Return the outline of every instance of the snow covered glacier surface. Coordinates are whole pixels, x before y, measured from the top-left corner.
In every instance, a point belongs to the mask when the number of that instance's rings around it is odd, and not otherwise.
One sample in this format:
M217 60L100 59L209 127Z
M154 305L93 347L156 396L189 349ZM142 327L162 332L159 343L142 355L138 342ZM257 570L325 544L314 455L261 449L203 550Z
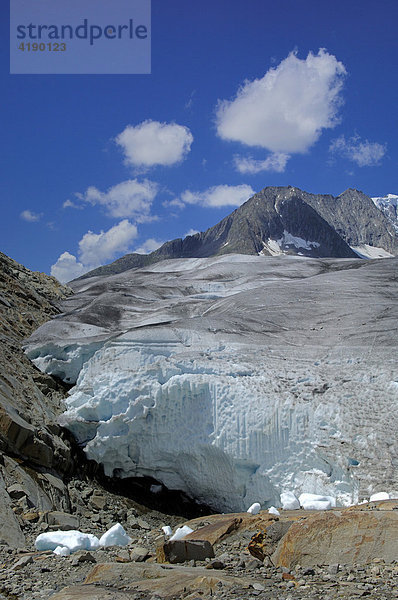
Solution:
M182 489L194 498L223 511L243 510L257 500L264 506L279 505L281 492L334 494L343 505L379 489L398 489L396 464L398 457L395 441L398 422L398 373L396 368L397 314L394 298L396 259L373 261L302 259L294 257L269 258L231 255L217 258L166 261L150 267L105 278L93 278L76 283L76 294L64 303L65 314L41 327L30 339L26 352L41 369L75 383L61 419L84 447L88 457L103 464L106 474L123 477L149 475L171 489Z

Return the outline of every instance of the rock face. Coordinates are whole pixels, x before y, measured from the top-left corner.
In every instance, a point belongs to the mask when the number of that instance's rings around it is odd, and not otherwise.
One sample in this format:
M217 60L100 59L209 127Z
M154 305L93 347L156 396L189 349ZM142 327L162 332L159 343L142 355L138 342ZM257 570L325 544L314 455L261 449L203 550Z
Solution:
M122 477L149 475L171 489L181 489L192 497L222 511L245 510L252 502L279 506L280 492L289 491L336 495L341 503L351 502L380 489L398 489L395 440L398 423L397 399L398 387L394 352L397 344L396 259L376 261L307 259L287 256L271 258L231 255L216 258L166 261L141 270L134 270L110 277L85 279L74 284L75 294L63 303L64 315L43 325L30 339L26 353L41 370L74 384L62 422L85 448L88 457L104 465L106 474Z
M26 357L22 348L23 339L45 321L59 313L55 303L73 292L62 286L53 278L40 273L33 273L0 252L0 449L1 453L0 474L0 489L2 510L1 519L4 524L0 537L11 546L23 546L23 535L11 509L11 502L17 513L32 507L42 510L49 510L53 508L68 509L68 498L61 476L71 469L71 454L70 447L56 422L56 417L62 410L62 400L65 394L65 388L49 376L40 372Z
M387 218L392 224L395 230L398 231L398 196L393 194L387 194L387 196L381 197L373 197L372 200L376 206L378 208L384 213Z
M149 255L129 254L108 265L100 267L82 276L81 278L116 274L132 268L140 268L166 259L204 257L236 253L254 255L274 256L281 254L293 254L314 257L326 257L349 258L361 255L373 257L398 255L398 232L396 224L392 223L390 212L384 210L384 204L375 202L359 190L349 189L339 196L311 194L294 187L266 187L217 224L204 232L167 242ZM372 255L373 249L381 249L382 254ZM363 250L370 245L370 253Z
M22 343L36 328L59 312L55 303L73 292L69 289L61 286L57 280L42 273L33 273L0 252L0 296L1 338L0 363L1 374L0 383L0 447L4 452L13 453L32 462L49 468L54 467L65 471L68 467L69 449L59 436L60 432L54 424L56 414L61 411L61 402L66 390L51 378L35 369L23 352ZM51 424L52 430L48 430L47 424Z
M388 565L397 559L398 515L396 511L357 511L321 512L292 524L288 531L281 541L272 558L274 565L291 568L299 564L304 567L315 566L321 561L325 565L352 564L366 564L377 558Z

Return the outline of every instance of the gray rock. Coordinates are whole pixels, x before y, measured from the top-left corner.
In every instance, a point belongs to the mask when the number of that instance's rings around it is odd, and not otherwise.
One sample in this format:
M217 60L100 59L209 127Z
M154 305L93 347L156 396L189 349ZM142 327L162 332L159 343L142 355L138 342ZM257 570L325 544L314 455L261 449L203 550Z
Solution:
M138 518L137 521L138 526L142 529L149 530L151 529L151 526L144 520L140 518Z
M13 484L15 485L8 486L6 491L12 499L17 500L18 500L26 496L27 494L26 492L21 485L17 484Z
M72 566L76 566L82 563L96 563L97 561L95 557L89 552L78 552L73 555L72 562L71 561Z
M5 489L4 481L0 472L0 516L1 530L0 535L2 540L12 548L25 547L25 537L15 516L15 515L10 506L10 499Z
M117 563L118 562L129 562L132 560L129 551L125 549L121 550L118 550L116 558Z
M150 553L149 552L147 548L140 546L135 546L130 552L130 560L136 562L144 562L148 557Z
M45 519L49 525L61 530L75 530L79 529L79 525L80 523L79 518L75 515L58 511L49 512L45 515Z
M329 574L332 575L337 575L340 569L339 566L339 564L332 564L334 565L329 565L328 570Z
M12 571L17 571L22 569L29 564L33 564L33 560L32 556L22 556L12 567Z
M89 503L90 507L95 508L93 509L101 511L107 508L107 501L105 496L101 494L97 493L93 493L93 494L90 499Z
M207 568L209 568L217 570L222 570L225 568L225 564L221 560L217 559L210 561L206 567Z

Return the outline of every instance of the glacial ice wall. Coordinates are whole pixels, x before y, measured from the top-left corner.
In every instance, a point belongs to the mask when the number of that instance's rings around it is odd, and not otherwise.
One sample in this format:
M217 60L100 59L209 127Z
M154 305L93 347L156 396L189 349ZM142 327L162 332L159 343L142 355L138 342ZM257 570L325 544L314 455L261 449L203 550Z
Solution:
M396 340L396 315L388 282L394 273L385 261L358 267L359 261L321 261L284 258L226 257L215 259L168 261L149 268L81 284L76 296L65 304L66 313L33 336L26 351L42 370L62 373L65 380L75 380L62 421L84 447L88 457L103 464L106 474L123 477L149 475L171 489L179 489L221 511L243 510L257 500L264 506L277 505L283 491L306 492L336 496L341 505L351 503L380 486L397 487L395 436L398 424L398 381L394 351ZM107 306L112 307L114 318L110 320ZM82 326L86 336L76 338Z

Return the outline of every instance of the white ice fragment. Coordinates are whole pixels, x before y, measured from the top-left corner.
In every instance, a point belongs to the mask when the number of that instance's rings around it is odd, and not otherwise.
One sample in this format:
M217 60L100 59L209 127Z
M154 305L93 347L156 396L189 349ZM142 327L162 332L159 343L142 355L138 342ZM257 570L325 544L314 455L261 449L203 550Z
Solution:
M296 496L291 492L285 492L280 495L282 507L285 510L296 510L300 508L300 503Z
M252 514L254 515L258 514L261 508L261 506L258 502L254 503L247 509L247 512Z
M169 526L163 526L162 529L164 533L167 537L171 537L172 535L172 528Z
M268 513L276 516L280 516L280 512L273 506L271 506L268 511Z
M99 545L106 547L111 546L124 546L130 543L131 539L126 533L123 527L119 522L113 526L105 533L101 537L99 541Z
M372 494L370 497L370 502L377 501L386 500L390 499L390 497L389 493L385 492L377 492L379 493Z
M97 537L91 534L87 534L76 530L64 531L59 530L41 534L35 539L35 548L40 551L50 550L54 551L58 546L66 547L72 553L78 550L95 550L99 548L100 543Z
M54 554L65 557L70 555L70 553L71 553L69 548L65 546L59 545L53 551Z
M150 486L150 492L156 494L160 493L162 490L163 486L161 485L154 484Z
M184 526L177 528L176 532L170 537L169 541L174 541L179 540L183 538L190 533L194 532L193 531L189 526Z
M332 508L336 507L336 499L331 496L325 496L314 494L304 493L299 496L299 501L301 506L306 510L328 510Z

